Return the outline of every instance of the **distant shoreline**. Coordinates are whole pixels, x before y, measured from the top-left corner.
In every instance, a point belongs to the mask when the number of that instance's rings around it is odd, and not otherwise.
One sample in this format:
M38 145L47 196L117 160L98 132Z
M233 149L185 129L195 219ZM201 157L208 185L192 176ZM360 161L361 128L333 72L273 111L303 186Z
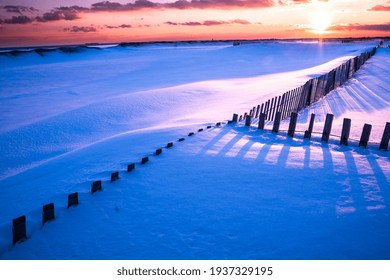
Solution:
M14 51L28 52L38 50L45 50L50 51L50 49L72 48L83 47L87 47L91 48L95 46L98 48L109 45L126 47L127 46L141 46L157 44L188 44L211 43L231 43L239 41L244 44L247 43L264 42L287 41L285 42L304 41L312 41L331 42L340 41L349 42L370 40L379 39L388 40L390 37L343 37L339 38L305 38L283 39L274 38L266 39L239 39L217 40L190 40L168 41L161 41L123 42L99 43L95 42L87 43L74 44L56 45L43 45L11 47L0 47L0 53L6 53Z

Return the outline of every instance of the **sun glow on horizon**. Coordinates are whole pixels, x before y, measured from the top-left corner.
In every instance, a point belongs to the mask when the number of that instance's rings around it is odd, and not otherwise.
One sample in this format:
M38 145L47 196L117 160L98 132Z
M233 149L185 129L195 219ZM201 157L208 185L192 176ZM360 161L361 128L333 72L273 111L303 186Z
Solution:
M331 21L330 15L324 11L319 11L311 16L310 19L310 25L309 25L312 32L316 34L322 34L326 33L328 28L330 27L332 22Z
M169 5L145 5L141 3L127 5L128 0L117 0L115 5L111 4L116 1L102 1L95 8L92 4L100 1L88 0L80 0L64 1L64 7L58 7L58 1L38 1L34 7L22 6L32 0L0 0L0 47L73 44L94 42L105 43L128 41L158 41L250 39L278 39L344 37L375 37L389 36L388 17L386 10L390 5L383 6L384 0L361 1L353 0L330 1L326 0L301 0L292 1L228 0L187 1L188 9L182 9L181 2L173 0L150 0L149 3L173 3ZM275 5L262 5L267 2ZM71 1L73 6L65 5Z

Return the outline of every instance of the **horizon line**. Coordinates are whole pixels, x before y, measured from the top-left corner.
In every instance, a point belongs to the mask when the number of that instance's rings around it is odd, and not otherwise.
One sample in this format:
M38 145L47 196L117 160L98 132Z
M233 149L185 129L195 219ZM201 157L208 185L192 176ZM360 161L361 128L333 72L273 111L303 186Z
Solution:
M0 51L9 50L14 50L30 48L34 49L43 48L53 48L70 47L74 47L108 45L120 45L124 46L129 45L149 45L153 44L186 43L195 43L228 42L232 42L236 41L243 42L268 41L295 41L299 40L304 41L317 40L321 41L344 40L361 40L384 39L390 39L390 36L361 36L357 37L329 37L324 38L322 37L300 38L269 38L247 39L213 39L191 40L161 40L139 41L132 41L110 42L105 43L93 42L72 44L50 45L40 45L22 46L18 46L4 47L0 46Z

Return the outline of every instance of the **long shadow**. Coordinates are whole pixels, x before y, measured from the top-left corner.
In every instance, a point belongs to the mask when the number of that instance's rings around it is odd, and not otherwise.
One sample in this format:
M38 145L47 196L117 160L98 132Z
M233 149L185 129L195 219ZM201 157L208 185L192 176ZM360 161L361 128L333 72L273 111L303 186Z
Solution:
M377 162L376 158L371 154L368 154L366 158L373 171L373 175L375 178L378 184L378 193L382 195L381 196L383 200L383 205L386 205L386 201L390 199L390 183L384 173L382 169Z
M358 80L348 82L336 92L332 93L319 102L326 106L327 106L328 113L331 112L337 117L343 114L349 110L353 110L357 107L362 109L367 112L370 112L380 110L387 108L388 104L390 100L386 100L383 95L383 97L375 93L372 89L378 86L368 85L364 84L364 81L358 77ZM390 83L386 83L389 87Z
M371 112L369 111L374 111L382 109L387 108L388 101L375 93L366 86L361 82L359 81L355 83L350 83L345 89L349 97L366 111ZM345 101L342 107L346 109L352 106ZM351 109L356 106L353 106Z
M283 145L283 147L280 152L278 158L276 165L281 166L287 167L286 166L287 162L290 151L291 146L287 144L285 145Z
M323 168L327 170L331 170L334 169L333 159L332 154L331 154L329 145L325 143L322 143L321 146L322 151L323 155Z
M364 194L362 189L362 185L360 179L358 175L359 173L354 157L352 153L349 149L346 149L343 153L346 161L347 171L348 171L347 176L348 184L349 186L348 191L350 194L352 199L353 199L352 203L354 203L350 206L358 205L362 205L362 206L366 204L364 197ZM363 209L359 209L355 207L354 208L357 212Z
M264 161L269 152L272 145L267 144L265 145L264 145L260 151L260 152L257 157L256 160L256 162L260 162L261 164L265 162Z
M303 146L304 150L305 150L304 155L303 168L305 169L309 169L310 167L310 161L311 155L310 148L310 144Z
M227 134L232 130L232 127L226 126L215 136L205 145L199 153L202 154L206 153L209 150L217 143Z
M255 142L251 140L253 139L249 139L249 141L242 146L236 156L238 158L244 158L244 157L246 154L251 148L255 143Z
M233 148L236 143L240 141L240 138L241 140L243 136L239 133L231 139L223 148L219 153L220 154L226 156L229 151Z

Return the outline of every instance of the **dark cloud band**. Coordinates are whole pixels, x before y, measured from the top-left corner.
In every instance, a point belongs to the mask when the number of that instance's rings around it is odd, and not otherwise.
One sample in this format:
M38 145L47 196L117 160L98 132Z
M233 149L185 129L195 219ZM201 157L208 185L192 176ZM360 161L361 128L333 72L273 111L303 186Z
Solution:
M201 22L192 22L194 21L188 22L180 23L168 21L164 23L168 25L179 26L212 26L223 25L240 24L244 25L251 24L250 22L245 20L239 19L234 19L236 20L224 21L212 20L208 20Z
M385 23L387 24L353 24L339 25L335 25L328 28L329 31L350 31L354 30L365 31L385 31L390 32L390 23Z
M91 32L97 32L97 29L95 27L91 26L73 26L70 28L65 28L64 31L69 32L77 33L80 32L88 33Z

